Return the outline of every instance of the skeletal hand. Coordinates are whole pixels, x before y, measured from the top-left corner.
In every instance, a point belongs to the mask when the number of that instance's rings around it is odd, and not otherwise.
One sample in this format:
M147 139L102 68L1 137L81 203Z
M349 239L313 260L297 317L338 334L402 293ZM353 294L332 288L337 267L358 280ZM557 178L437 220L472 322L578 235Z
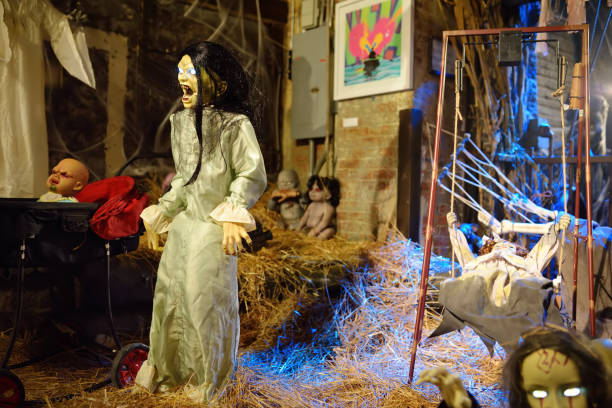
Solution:
M447 221L449 226L454 226L455 222L456 224L458 220L456 215L454 212L451 212L447 213Z
M442 397L449 408L471 408L472 404L468 394L462 384L459 376L449 373L445 367L437 367L432 369L422 370L416 383L417 384L427 382L437 386L440 390Z
M223 230L224 234L223 239L223 246L225 254L230 255L236 255L240 252L244 250L242 239L244 238L246 242L250 245L252 241L246 230L242 224L229 222L223 222Z
M560 218L558 223L556 226L556 231L567 230L571 222L571 216L566 213L564 213Z

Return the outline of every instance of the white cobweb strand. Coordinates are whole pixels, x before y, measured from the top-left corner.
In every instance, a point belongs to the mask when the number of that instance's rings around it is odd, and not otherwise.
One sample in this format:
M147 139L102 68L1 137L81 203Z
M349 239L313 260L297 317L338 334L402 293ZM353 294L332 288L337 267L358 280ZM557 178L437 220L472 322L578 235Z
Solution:
M504 208L528 223L535 223L524 213L536 215L543 220L554 220L557 213L537 205L531 200L519 189L509 179L467 136L461 143L469 142L474 153L470 153L464 148L457 149L456 157L454 163L463 175L455 174L456 183L453 190L446 183L452 183L452 173L446 171L438 180L438 184L453 197L474 210L492 216L461 186L463 182L487 193L503 204ZM500 182L497 177L505 183ZM490 174L491 169L494 175Z

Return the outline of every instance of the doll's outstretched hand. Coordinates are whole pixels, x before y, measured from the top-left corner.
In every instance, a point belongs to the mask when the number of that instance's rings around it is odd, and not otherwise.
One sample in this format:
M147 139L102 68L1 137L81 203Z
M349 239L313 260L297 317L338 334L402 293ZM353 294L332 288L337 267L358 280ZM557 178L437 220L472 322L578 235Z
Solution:
M271 198L275 200L279 203L283 202L289 198L295 198L299 197L300 194L298 190L294 189L289 189L291 190L276 190L272 193Z
M432 369L422 370L416 383L416 384L420 384L424 382L428 382L435 385L440 389L442 396L448 407L453 408L471 408L472 404L471 400L467 392L464 388L462 384L459 376L449 373L445 367L437 367Z
M224 234L223 239L223 246L225 254L230 255L237 255L239 252L244 250L242 239L244 238L247 243L251 245L252 241L245 228L243 224L230 222L223 222L223 230Z

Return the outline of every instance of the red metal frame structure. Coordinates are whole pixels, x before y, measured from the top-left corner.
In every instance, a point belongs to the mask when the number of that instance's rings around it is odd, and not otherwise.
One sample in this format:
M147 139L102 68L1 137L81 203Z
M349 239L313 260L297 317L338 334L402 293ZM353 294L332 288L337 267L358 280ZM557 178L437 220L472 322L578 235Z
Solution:
M586 124L583 134L585 146L585 171L588 236L587 244L589 277L589 302L591 335L595 334L594 300L593 291L593 245L591 203L591 182L590 147L589 129L590 107L589 80L589 25L585 25L541 27L484 29L444 31L442 41L442 51L437 109L436 129L430 187L423 263L419 291L419 297L416 320L414 330L409 375L409 381L412 381L417 349L421 339L430 263L432 244L432 237L434 214L436 199L436 183L438 176L438 163L442 124L443 102L446 74L446 62L449 38L454 37L469 37L498 35L503 31L520 31L524 33L555 32L582 32L582 59L584 70L583 90L584 100L584 118L580 121L579 126Z

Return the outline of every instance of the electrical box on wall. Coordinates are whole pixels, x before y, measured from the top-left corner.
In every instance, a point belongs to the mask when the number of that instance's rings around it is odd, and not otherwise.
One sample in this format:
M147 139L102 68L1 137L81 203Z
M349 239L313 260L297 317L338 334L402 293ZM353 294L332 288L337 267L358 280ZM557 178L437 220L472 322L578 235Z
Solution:
M326 133L329 110L329 79L328 75L329 35L328 28L324 26L294 35L291 66L292 78L292 99L291 134L294 139L306 139L324 137Z

